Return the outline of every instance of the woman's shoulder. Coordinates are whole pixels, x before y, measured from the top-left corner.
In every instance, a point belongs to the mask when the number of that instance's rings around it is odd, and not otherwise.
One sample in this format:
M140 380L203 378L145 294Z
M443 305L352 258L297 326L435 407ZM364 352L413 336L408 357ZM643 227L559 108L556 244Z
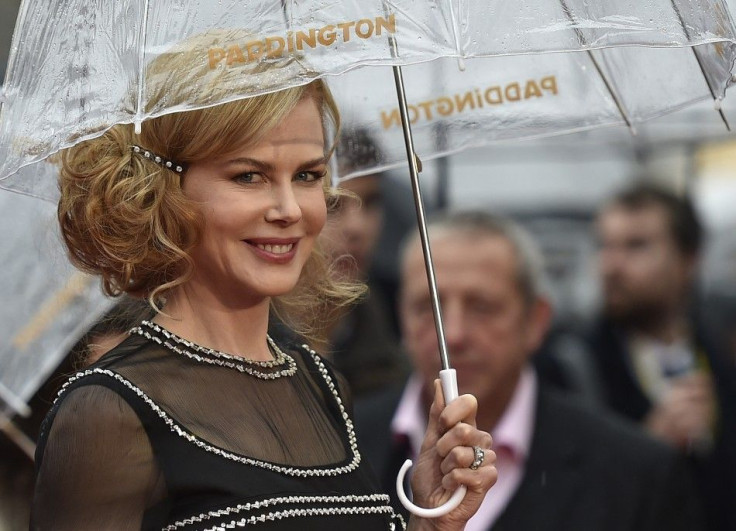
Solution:
M344 375L337 368L328 356L321 354L304 341L287 344L288 351L294 355L299 357L301 361L310 372L313 379L321 385L324 385L330 392L330 394L340 399L341 403L345 405L347 410L352 414L352 393L348 382Z
M89 366L91 368L102 368L111 370L133 364L137 364L155 357L155 353L161 349L158 346L149 341L145 337L135 334L130 334L117 345L104 354L94 363Z
M45 446L52 432L57 441L67 436L79 439L87 436L95 438L95 434L131 432L136 433L142 429L142 425L137 415L114 378L114 372L101 369L88 369L71 376L61 388L41 427L36 457L37 463L42 459Z
M133 390L135 386L130 383L131 367L144 371L149 360L155 359L155 354L146 340L138 336L129 336L118 345L103 355L94 363L71 374L60 388L42 426L41 437L47 436L52 425L57 422L57 417L64 418L64 424L83 423L88 426L110 423L117 425L123 420L134 420L133 409L130 403L135 399Z

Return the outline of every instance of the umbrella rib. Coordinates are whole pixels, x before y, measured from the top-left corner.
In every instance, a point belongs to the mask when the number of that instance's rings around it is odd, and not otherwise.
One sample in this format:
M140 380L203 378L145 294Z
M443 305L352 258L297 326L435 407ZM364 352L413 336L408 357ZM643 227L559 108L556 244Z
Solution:
M572 24L572 28L576 35L581 46L585 48L588 56L594 66L606 89L613 100L617 108L620 115L633 135L637 134L632 122L622 102L597 59L595 57L592 50L588 49L588 45L587 40L577 24L576 18L574 14L570 9L565 0L559 0L561 6L564 13Z
M457 60L458 62L458 67L460 71L465 71L466 68L464 60L465 53L461 46L459 33L459 29L452 0L449 0L448 2L450 18L451 20L453 36L455 43L456 50L459 56Z
M598 61L591 50L586 50L587 54L594 66L616 106L621 116L632 133L632 134L637 135L636 131L620 99L608 79Z
M149 6L149 0L145 0L143 8L143 18L141 27L141 31L139 35L139 67L136 116L134 117L135 131L136 135L141 133L141 126L143 119L143 111L142 107L143 103L144 78L145 68L145 53Z
M716 105L716 109L720 116L728 132L731 131L730 125L720 104L721 100L716 94L711 82L707 75L701 58L695 46L690 46L711 95ZM685 36L690 43L691 37L680 10L674 0L671 0L671 4L679 20Z

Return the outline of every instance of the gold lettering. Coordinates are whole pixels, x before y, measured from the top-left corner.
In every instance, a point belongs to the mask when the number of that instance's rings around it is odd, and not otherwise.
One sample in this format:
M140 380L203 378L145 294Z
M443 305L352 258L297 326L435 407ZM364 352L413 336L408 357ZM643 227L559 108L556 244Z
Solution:
M278 58L283 56L284 52L285 45L285 41L282 37L276 36L271 37L267 37L264 42L266 50L268 50L266 56L268 58ZM277 45L273 48L271 47L272 43L273 44Z
M384 129L388 129L393 126L400 126L400 115L398 109L393 109L389 115L385 111L381 111L381 116L382 124Z
M226 63L229 67L235 62L242 63L246 62L239 45L233 45L228 48L227 55Z
M303 31L298 31L296 34L296 46L298 50L303 50L303 44L305 43L312 48L314 48L317 46L316 37L316 29L310 29L308 34Z
M463 112L464 109L468 104L472 110L476 107L473 98L473 92L467 92L463 95L461 100L461 95L455 95L455 101L456 109L458 113Z
M335 25L327 25L320 29L318 33L318 39L319 43L325 46L329 46L335 42L337 36L335 30Z
M524 97L526 99L534 97L542 97L542 94L540 88L534 80L528 80L525 86Z
M507 101L519 101L521 98L521 94L520 87L518 82L514 82L506 85L504 92L505 97Z
M486 102L492 105L499 104L503 103L503 98L501 90L499 86L493 86L486 89L484 94Z
M557 94L557 85L555 76L546 76L540 80L540 85L542 89L548 90L552 92L552 94Z
M358 37L365 39L370 38L374 30L374 25L372 20L368 19L361 19L356 23L355 28L355 32Z
M375 28L377 37L378 36L382 35L382 29L386 29L390 33L396 33L396 27L395 14L391 14L388 19L381 17L376 17L376 21Z
M477 102L479 108L482 108L483 106L483 101L482 96L479 89L476 89L474 90Z
M444 116L448 116L452 114L454 110L453 101L449 98L444 96L437 99L436 104L436 109L439 115Z
M341 35L343 42L348 42L353 38L352 31L357 38L366 39L381 35L385 32L396 33L396 16L392 14L385 17L365 18L357 20L325 25L321 28L312 28L301 30L288 31L285 36L279 35L268 36L258 41L251 41L242 45L232 45L222 48L215 47L208 50L208 60L211 70L223 62L228 66L234 66L238 63L261 61L264 57L270 59L284 57L287 53L291 54L309 48L315 49L319 46L332 46ZM482 105L482 101L477 104Z
M293 31L288 31L287 34L287 40L286 38L287 45L287 49L289 53L293 53L295 45L294 44L294 35Z
M208 51L209 61L209 65L210 69L214 69L220 61L225 58L226 54L225 49L221 48L210 48Z
M257 61L263 56L264 50L263 41L250 41L245 45L249 62Z
M413 124L422 120L430 121L472 110L481 109L486 105L496 105L528 99L542 97L550 93L557 94L557 85L555 76L549 76L538 79L531 79L521 82L511 82L505 85L496 85L483 88L473 88L463 93L457 93L452 95L440 96L434 99L408 105L409 121ZM384 130L395 126L399 127L401 123L398 109L393 109L390 113L382 111L381 118Z
M416 106L412 105L408 105L407 107L409 118L410 123L413 124L419 119L419 114L417 109Z
M417 106L421 108L424 112L427 120L431 120L433 116L431 110L432 101L428 101L426 102L418 103Z
M350 27L354 26L356 22L352 21L350 22L346 22L337 24L338 28L342 29L343 33L343 41L345 42L349 42L350 38L350 33L349 31Z

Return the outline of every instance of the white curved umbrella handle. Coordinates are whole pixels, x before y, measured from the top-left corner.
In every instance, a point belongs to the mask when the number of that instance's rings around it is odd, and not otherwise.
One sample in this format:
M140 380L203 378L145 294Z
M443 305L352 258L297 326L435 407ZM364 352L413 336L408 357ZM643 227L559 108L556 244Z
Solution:
M406 460L399 472L396 480L397 496L404 507L411 513L424 518L436 518L444 515L452 511L462 502L467 490L466 486L462 485L455 491L450 499L441 506L434 508L423 508L416 505L409 500L404 491L404 478L407 471L412 465L412 460ZM448 404L458 397L458 391L456 373L455 369L446 369L440 371L440 376L445 403Z

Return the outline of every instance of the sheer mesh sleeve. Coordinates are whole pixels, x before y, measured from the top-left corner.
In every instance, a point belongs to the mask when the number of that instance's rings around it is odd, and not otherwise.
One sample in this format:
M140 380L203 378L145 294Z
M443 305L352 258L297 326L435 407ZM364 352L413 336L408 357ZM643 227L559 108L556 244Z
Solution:
M38 474L31 518L31 530L104 530L140 529L145 509L153 503L157 492L162 490L160 476L146 432L136 414L122 398L110 389L97 385L86 385L67 392L42 440L38 462Z

